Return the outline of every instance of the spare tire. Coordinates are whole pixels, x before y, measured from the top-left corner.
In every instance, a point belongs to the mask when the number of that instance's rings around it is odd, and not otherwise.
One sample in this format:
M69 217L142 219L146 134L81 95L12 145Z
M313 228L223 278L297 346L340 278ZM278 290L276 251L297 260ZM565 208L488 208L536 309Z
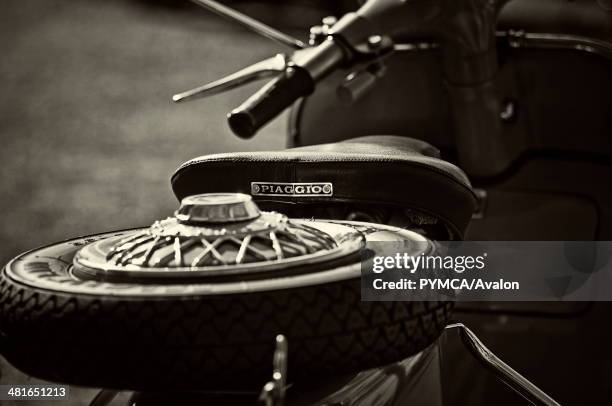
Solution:
M452 306L448 301L362 302L360 292L360 262L356 257L330 262L329 266L305 267L289 274L278 271L253 275L236 274L230 279L161 280L139 279L108 280L84 276L73 263L76 254L83 245L91 251L105 243L147 230L132 230L70 240L23 254L8 264L0 275L0 332L3 355L15 366L28 374L48 380L79 385L148 391L169 390L259 390L271 377L271 363L276 334L285 334L289 344L289 381L320 378L387 364L415 354L434 342L444 329ZM376 224L337 221L326 223L350 229L368 239L383 233L405 240L424 241L423 237L413 232Z

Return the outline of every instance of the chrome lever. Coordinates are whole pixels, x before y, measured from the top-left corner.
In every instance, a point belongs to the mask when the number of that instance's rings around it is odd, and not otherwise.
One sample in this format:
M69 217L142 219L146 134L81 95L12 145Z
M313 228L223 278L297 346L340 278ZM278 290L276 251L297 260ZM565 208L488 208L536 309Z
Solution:
M277 55L249 66L241 70L216 81L207 84L184 92L173 95L172 100L176 103L198 99L214 95L236 88L248 83L258 80L273 77L286 70L288 63L288 59L286 55L282 54Z
M294 49L302 49L306 47L306 44L299 40L259 21L240 12L222 4L214 0L191 0L192 2L221 16L236 22L258 34Z
M275 340L275 349L273 359L273 369L272 380L265 384L259 396L259 401L262 406L283 406L285 402L285 395L287 386L288 343L285 335L278 335Z

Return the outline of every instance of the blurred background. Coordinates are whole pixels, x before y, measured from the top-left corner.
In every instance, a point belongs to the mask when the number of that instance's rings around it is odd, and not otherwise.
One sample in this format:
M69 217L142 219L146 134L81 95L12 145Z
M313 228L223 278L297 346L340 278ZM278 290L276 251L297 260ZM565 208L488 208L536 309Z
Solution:
M42 245L80 235L150 224L154 220L169 215L178 205L170 190L170 176L182 162L199 155L215 152L280 148L284 145L286 117L279 118L253 139L245 142L231 134L224 116L261 86L262 82L208 99L179 105L171 104L172 94L218 78L285 49L184 0L18 0L4 1L0 15L0 134L1 139L0 158L3 164L1 209L3 222L0 231L0 261L5 263L20 252ZM306 37L308 28L328 12L314 2L297 0L290 4L252 1L230 3L239 9L302 38Z

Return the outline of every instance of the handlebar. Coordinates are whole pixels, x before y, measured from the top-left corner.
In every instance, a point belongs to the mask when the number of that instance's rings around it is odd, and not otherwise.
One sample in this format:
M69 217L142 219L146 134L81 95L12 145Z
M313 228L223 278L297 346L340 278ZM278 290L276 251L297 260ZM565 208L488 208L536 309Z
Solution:
M307 70L301 67L293 65L289 67L277 77L263 87L241 105L227 115L229 125L233 132L240 137L245 139L253 137L257 131L298 99L311 94L315 87L315 82Z
M242 104L228 114L228 123L233 132L241 138L251 138L262 127L301 97L309 96L314 90L317 82L334 70L346 60L346 52L342 46L331 40L327 40L315 47L299 50L294 53L285 70Z
M448 83L460 88L471 87L490 81L497 70L497 63L495 43L495 25L498 11L508 0L457 0L450 3L446 0L368 0L357 11L348 13L326 29L324 34L325 38L319 45L307 47L301 42L225 7L212 0L193 0L264 35L297 49L290 57L283 55L268 59L220 80L174 96L173 101L178 102L208 96L245 83L278 74L278 76L228 115L229 124L234 133L243 138L250 138L263 126L298 99L312 93L317 83L340 66L349 67L372 64L394 50L392 38L396 33L411 34L421 37L425 34L438 38L444 43L443 56L445 78Z

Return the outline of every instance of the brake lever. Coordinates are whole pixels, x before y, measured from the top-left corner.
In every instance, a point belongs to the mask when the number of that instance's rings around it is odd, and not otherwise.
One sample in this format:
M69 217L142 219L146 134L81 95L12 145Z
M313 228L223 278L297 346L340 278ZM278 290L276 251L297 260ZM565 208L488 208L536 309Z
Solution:
M256 63L216 81L173 95L172 100L176 103L198 99L218 94L241 86L254 81L273 77L285 71L288 66L288 57L284 54L277 54L275 56Z

